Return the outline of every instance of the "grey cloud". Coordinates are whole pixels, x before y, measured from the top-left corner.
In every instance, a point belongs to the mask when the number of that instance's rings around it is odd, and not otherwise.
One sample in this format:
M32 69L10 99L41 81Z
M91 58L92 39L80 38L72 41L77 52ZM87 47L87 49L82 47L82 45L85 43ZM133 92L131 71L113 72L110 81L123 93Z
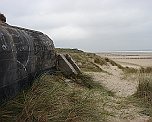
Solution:
M98 52L104 50L122 50L134 49L132 50L152 49L150 46L152 44L151 40L152 26L152 17L151 13L152 9L152 0L42 0L17 0L13 1L7 0L1 0L0 8L2 13L6 14L9 23L16 25L33 29L39 30L49 35L54 41L56 46L60 47L79 48L88 51L96 51Z

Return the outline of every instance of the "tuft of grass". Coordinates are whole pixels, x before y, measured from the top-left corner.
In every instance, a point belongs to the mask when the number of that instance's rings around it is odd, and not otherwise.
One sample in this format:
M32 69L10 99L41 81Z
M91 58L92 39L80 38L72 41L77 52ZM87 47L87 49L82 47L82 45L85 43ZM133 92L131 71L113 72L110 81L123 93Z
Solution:
M143 73L152 73L152 67L147 67L145 68L141 67L140 72Z
M139 70L134 68L128 67L124 67L123 71L126 73L130 74L131 72L131 74L134 73L138 73L139 71Z
M124 67L123 70L125 73L142 73L140 74L144 73L148 73L146 74L152 73L152 67L144 67L146 68L142 67L139 69L137 69L129 67Z
M104 58L100 58L102 57L96 55L94 59L94 62L102 66L103 65L107 65L107 63L105 59Z
M145 98L145 100L149 100L147 101L152 103L152 74L142 74L144 73L140 74L138 80L139 78L139 85L137 90L137 94L140 98L141 97Z
M152 74L150 73L140 73L139 76L138 81L139 79L139 83L136 94L135 95L138 99L139 97L142 104L143 105L144 105L146 109L143 113L148 115L152 117Z
M36 79L32 86L32 88L22 92L22 93L12 100L5 104L0 106L0 121L10 122L17 122L53 122L105 122L107 117L111 114L110 113L106 111L104 107L106 102L105 97L106 96L108 96L108 92L92 80L89 76L81 74L82 75L76 76L78 77L74 76L67 79L67 78L61 75L42 75L40 78Z
M112 60L108 58L106 58L104 59L112 65L112 66L116 66L120 69L124 69L124 67Z

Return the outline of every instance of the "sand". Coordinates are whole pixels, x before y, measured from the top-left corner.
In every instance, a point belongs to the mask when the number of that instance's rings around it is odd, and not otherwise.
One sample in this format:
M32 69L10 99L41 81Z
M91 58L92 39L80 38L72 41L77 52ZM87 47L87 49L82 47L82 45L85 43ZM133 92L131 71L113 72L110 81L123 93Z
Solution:
M102 69L110 73L110 74L98 72L92 72L91 74L94 79L94 80L99 82L103 85L109 90L113 92L119 97L125 97L133 95L136 91L137 90L138 82L134 80L130 79L129 81L129 79L125 79L123 73L123 71L119 69L115 66L109 66L111 67L106 68L108 67L102 67Z
M110 73L96 72L87 72L87 74L90 74L94 79L96 81L100 83L104 86L109 90L115 93L115 94L117 98L113 98L117 101L124 99L132 95L137 91L138 83L137 77L133 75L130 77L125 77L125 76L122 70L115 66L112 66L110 63L109 66L101 66L99 65L102 69ZM124 66L132 67L136 68L140 68L141 66L145 67L150 66L152 66L152 53L143 53L133 54L121 53L121 55L119 54L109 54L101 53L97 55L99 55L102 57L107 57L111 59ZM109 119L109 122L148 122L149 117L144 115L139 114L142 109L131 104L131 105L128 106L128 108L117 111L113 110L113 111L119 115L117 117L113 117ZM132 115L135 117L131 118L125 118L125 116L131 116ZM120 115L124 115L124 117L120 117Z
M112 52L110 53L98 53L97 55L101 56L102 57L107 57L111 59L124 66L132 67L137 68L142 66L143 67L148 67L152 66L152 52Z
M115 117L110 117L108 122L147 122L149 118L148 116L138 114L141 112L139 111L143 111L143 109L138 107L131 104L129 104L125 105L125 107L119 110L115 109L116 108L122 103L121 102L126 100L126 98L132 95L137 91L138 81L133 79L134 78L133 76L130 78L125 78L122 70L115 66L113 66L109 64L109 66L102 66L101 68L110 73L96 72L85 72L88 74L92 76L94 80L95 81L101 83L102 85L103 86L109 90L115 93L116 96L113 98L112 98L115 102L110 103L110 105L115 106L113 110L112 108L107 108L107 110L115 113ZM120 103L120 104L116 104L119 103Z

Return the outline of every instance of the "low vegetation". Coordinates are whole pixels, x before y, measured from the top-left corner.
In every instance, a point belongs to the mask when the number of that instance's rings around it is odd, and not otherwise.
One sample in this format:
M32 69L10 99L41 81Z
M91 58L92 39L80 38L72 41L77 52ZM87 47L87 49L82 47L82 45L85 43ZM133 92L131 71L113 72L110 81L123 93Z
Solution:
M67 53L71 55L72 57L76 62L80 68L84 71L100 72L102 71L103 73L103 71L99 65L101 66L106 65L112 64L110 65L115 66L116 66L120 69L121 69L126 73L137 73L138 70L133 68L125 67L123 67L123 66L108 58L107 57L103 58L93 53L87 53L77 49L66 49L56 48L56 51L59 53L67 54Z
M139 99L140 99L141 104L143 107L143 104L145 108L146 108L144 112L143 113L152 117L152 74L150 73L140 73L139 75L138 82L139 80L139 85L137 89L137 93L134 95Z
M147 67L145 68L141 67L140 72L143 73L152 73L152 67Z
M100 85L99 84L94 82L89 76L82 74L76 77L65 78L63 75L54 75L44 74L39 78L35 80L33 86L32 84L32 88L27 90L23 92L14 99L10 101L6 104L2 105L0 109L0 121L5 122L16 122L14 121L23 122L49 122L47 121L54 122L105 122L108 115L111 115L104 109L104 105L106 102L106 96L108 96L112 94L106 90Z
M67 53L71 55L72 57L76 62L80 68L84 71L100 72L104 71L97 65L95 64L98 64L102 66L103 65L107 65L107 60L106 62L105 58L101 58L101 57L93 53L87 53L77 49L64 49L58 48L55 50L59 53L67 54L65 53Z
M100 58L102 57L95 55L97 54L90 53L86 53L82 51L75 49L72 50L68 49L64 49L64 51L61 49L57 49L57 51L66 53L68 50L68 52L77 62L81 68L82 70L87 71L100 71L98 67L96 67L95 69L94 64L98 64L101 66L105 65L109 65L116 66L124 72L124 76L131 77L132 75L134 76L134 80L138 79L139 85L137 89L137 93L135 95L135 99L138 100L138 104L140 104L144 109L144 111L142 111L142 114L145 114L152 117L152 67L142 67L139 69L128 67L123 67L123 66L108 58Z
M104 59L112 65L112 66L116 66L121 69L124 69L124 67L112 60L108 58L106 58Z
M112 92L108 91L98 83L92 80L90 76L82 74L80 75L70 77L66 77L61 74L55 75L43 74L42 76L35 80L31 88L24 91L17 96L12 100L7 103L0 106L0 121L10 122L16 122L14 121L23 122L49 122L47 121L56 122L87 122L97 122L106 122L107 116L111 116L112 114L108 112L105 108L105 104L107 103L107 98L110 96L114 96ZM102 66L103 65L108 65L106 59L100 57L95 54L91 53L86 53L82 51L75 49L57 49L56 48L57 52L68 53L71 55L83 71L92 71L99 72L104 71L98 65Z
M108 103L109 97L113 98L114 94L106 89L100 84L96 82L88 75L82 74L75 76L68 77L58 73L53 75L48 73L43 75L36 79L30 89L25 90L13 99L6 103L0 106L0 122L31 122L91 122L106 122L107 117L115 115L112 113L107 111L107 108L112 108L113 110L111 103ZM106 65L107 66L109 65L116 66L124 71L124 73L130 74L134 73L139 74L139 86L135 95L136 99L140 99L141 104L146 106L144 113L152 117L152 68L150 67L146 68L142 68L138 70L133 68L125 67L118 64L112 60L107 58L102 58L96 54L90 53L86 53L80 50L76 49L61 49L59 48L55 50L59 53L67 53L71 55L83 72L84 71L99 72L103 72L100 66ZM121 101L118 104L121 110L122 105ZM126 102L125 104L122 106L126 106ZM114 101L112 99L110 102ZM109 104L111 106L106 106Z

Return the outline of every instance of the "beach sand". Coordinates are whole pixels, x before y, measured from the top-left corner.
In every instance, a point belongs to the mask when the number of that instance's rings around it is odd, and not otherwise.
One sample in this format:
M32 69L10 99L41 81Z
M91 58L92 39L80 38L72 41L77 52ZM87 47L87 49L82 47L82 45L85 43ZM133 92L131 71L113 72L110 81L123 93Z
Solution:
M107 53L98 53L96 54L102 57L106 57L109 58L122 65L123 66L133 67L137 68L142 66L143 67L151 67L152 65L152 52L111 52Z

